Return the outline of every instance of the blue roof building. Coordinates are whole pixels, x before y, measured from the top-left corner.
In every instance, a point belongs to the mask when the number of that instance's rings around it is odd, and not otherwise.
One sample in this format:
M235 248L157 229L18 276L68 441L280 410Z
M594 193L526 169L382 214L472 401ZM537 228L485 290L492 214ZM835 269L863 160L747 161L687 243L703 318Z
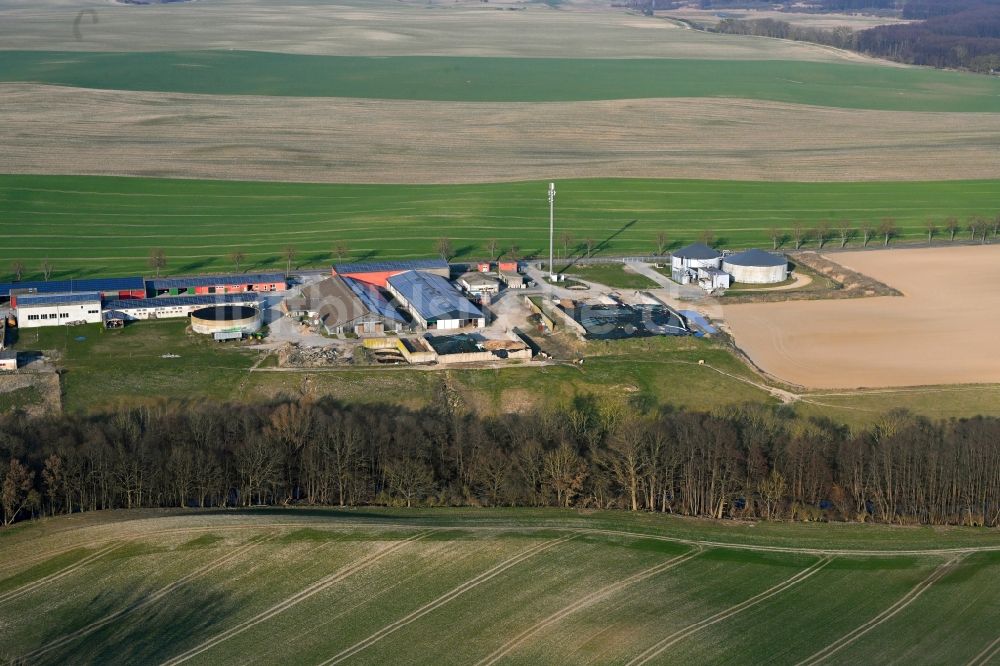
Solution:
M387 287L390 293L399 300L421 326L429 330L454 329L466 327L485 327L485 314L464 296L447 280L439 275L418 271L408 271L388 278Z

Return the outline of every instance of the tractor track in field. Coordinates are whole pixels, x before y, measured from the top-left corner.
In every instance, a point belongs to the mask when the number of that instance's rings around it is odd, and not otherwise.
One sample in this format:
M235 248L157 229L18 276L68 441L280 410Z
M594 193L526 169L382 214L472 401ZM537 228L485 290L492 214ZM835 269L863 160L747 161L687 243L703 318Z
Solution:
M424 529L487 532L522 531L573 531L581 534L604 535L649 539L695 547L729 549L786 554L797 554L821 556L866 557L923 556L950 556L986 552L1000 552L1000 544L985 546L959 546L948 548L913 548L894 550L778 546L696 539L622 530L583 527L500 525L494 526L468 525L425 525L389 522L357 522L334 518L329 521L306 521L168 528L141 532L134 530L127 537L118 534L81 543L20 560L10 568L29 566L76 549L98 547L111 541L133 538L190 533L255 529L352 527L361 528L389 528L405 530Z
M48 584L69 575L121 546L121 543L113 543L49 575L10 591L0 596L0 605L30 593Z
M984 666L989 663L1000 654L1000 637L998 637L981 652L968 662L968 666Z
M223 566L253 549L276 537L276 532L269 535L254 538L246 544L233 550L193 571L126 607L88 624L75 631L58 638L41 647L22 656L27 660L41 656L76 639L89 634L112 622L148 606L154 603L190 582Z
M538 544L503 561L449 591L398 620L386 626L327 660L322 662L319 666L330 666L341 662L361 652L396 631L430 613L483 583L492 579L509 569L534 556L572 539L577 535L570 535Z
M833 558L829 557L824 557L805 569L782 582L748 599L671 634L649 648L628 663L628 666L640 666L649 662L677 643L703 629L723 621L773 597L778 595L815 574L831 562Z
M293 595L250 618L208 639L191 649L164 662L161 666L173 666L184 662L273 617L340 582L411 543L430 534L432 530L427 530L409 537L359 559L316 581Z
M963 556L959 555L935 568L931 574L921 581L890 607L809 657L797 664L797 666L810 666L821 663L899 613L916 601L924 592L958 565Z
M703 551L699 550L680 555L636 573L622 580L608 585L575 601L536 623L531 627L506 643L487 657L478 662L476 666L489 666L495 663L541 631L582 609L592 605L632 585L643 581L681 564L699 555Z

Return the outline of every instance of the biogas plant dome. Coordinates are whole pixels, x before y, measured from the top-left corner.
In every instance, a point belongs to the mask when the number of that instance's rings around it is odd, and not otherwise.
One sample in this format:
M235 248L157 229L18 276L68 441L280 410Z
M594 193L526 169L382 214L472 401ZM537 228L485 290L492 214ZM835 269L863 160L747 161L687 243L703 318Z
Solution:
M731 275L736 283L767 284L782 282L788 278L788 260L782 255L767 252L757 249L746 251L723 258L722 269Z
M191 315L191 324L193 332L205 334L213 334L223 332L255 333L262 327L262 318L260 310L249 306L227 305L207 307L194 311Z

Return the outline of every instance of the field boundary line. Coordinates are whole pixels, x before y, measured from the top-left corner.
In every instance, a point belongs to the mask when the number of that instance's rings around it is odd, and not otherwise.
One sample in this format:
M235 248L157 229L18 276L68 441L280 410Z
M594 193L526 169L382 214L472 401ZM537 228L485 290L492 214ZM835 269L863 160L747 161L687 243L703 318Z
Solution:
M578 536L574 534L541 543L505 560L456 587L398 620L384 627L367 638L342 651L328 660L321 662L320 666L328 666L339 663L359 653L399 629L417 620L481 584L497 576L520 563L538 554L570 540Z
M255 537L248 543L235 549L191 572L145 597L124 608L114 612L79 629L56 639L45 645L23 656L25 658L32 658L40 656L69 642L86 635L116 620L132 613L158 601L175 590L191 581L215 570L251 550L276 537L277 533L260 537Z
M636 573L620 581L612 583L573 602L545 618L506 643L481 661L477 662L477 666L490 666L511 652L539 632L581 609L603 600L608 597L636 583L640 582L679 565L701 554L702 550L698 550L673 557L666 561Z
M430 534L432 530L425 530L359 559L316 581L293 595L250 618L206 640L199 645L164 662L161 666L173 666L184 662L241 633L273 617L373 564L379 560L401 549L407 545Z
M644 664L657 657L670 647L691 635L705 628L723 621L745 610L771 598L779 594L814 575L830 563L834 558L825 557L789 578L754 596L715 614L681 629L666 637L643 652L635 658L628 662L628 666L637 666Z
M986 647L983 651L978 654L969 662L967 666L984 666L1000 653L1000 637L998 637Z
M62 569L42 578L0 595L0 605L20 597L48 584L66 576L87 565L114 550L120 547L123 543L115 543L101 549Z
M928 589L956 566L963 556L957 556L934 569L931 574L921 581L898 600L888 608L811 656L800 662L795 666L805 666L821 663L881 624L890 619L914 602Z

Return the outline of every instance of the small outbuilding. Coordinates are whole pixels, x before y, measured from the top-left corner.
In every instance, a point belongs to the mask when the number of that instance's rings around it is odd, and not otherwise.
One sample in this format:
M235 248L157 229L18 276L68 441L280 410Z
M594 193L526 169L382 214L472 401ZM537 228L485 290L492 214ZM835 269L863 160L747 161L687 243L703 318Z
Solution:
M458 280L458 285L467 293L479 297L486 295L498 294L500 287L499 279L488 274L476 271L463 274Z
M722 263L722 269L733 277L734 281L738 283L757 284L772 284L785 281L788 277L788 261L783 255L767 252L757 249L753 249L725 257Z

